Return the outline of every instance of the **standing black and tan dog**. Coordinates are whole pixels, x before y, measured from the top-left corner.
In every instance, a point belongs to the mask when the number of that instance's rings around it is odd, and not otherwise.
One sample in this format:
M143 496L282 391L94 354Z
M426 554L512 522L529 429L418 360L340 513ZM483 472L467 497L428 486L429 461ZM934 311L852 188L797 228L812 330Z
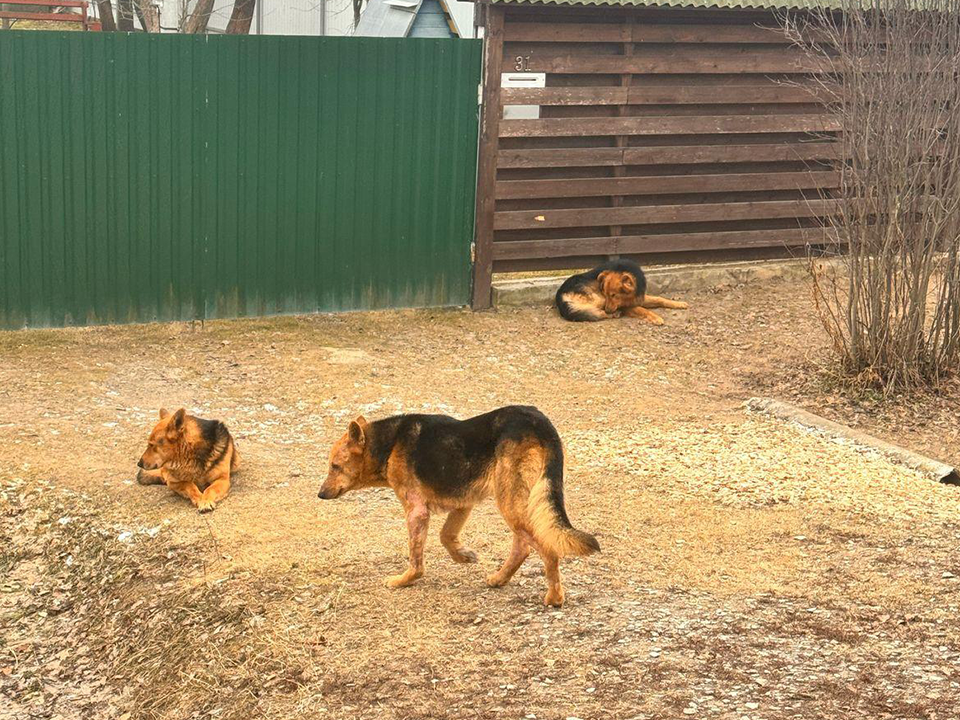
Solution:
M182 408L172 414L164 409L160 409L160 419L150 434L147 448L138 462L139 472L136 480L142 485L165 484L171 489L190 500L201 513L212 511L217 503L229 493L231 473L238 471L239 459L233 439L225 425L217 420L206 420L187 415Z
M657 325L663 325L663 319L649 308L687 309L688 304L646 294L646 280L642 269L635 263L628 260L614 260L605 263L590 271L571 276L560 286L555 299L557 307L562 317L571 321L598 321L622 316L640 318Z
M405 573L386 579L390 587L408 586L422 576L424 571L423 553L430 513L448 513L439 539L456 563L473 563L477 555L460 544L460 533L474 505L488 497L494 497L501 513L514 535L512 550L500 569L487 577L487 584L494 587L506 585L533 548L539 553L544 563L548 587L543 603L559 607L564 602L558 559L570 555L587 555L600 550L596 538L571 526L563 504L563 451L560 438L551 421L534 407L509 406L463 421L441 415L400 415L370 423L359 416L332 449L328 475L319 492L320 499L333 499L350 490L378 486L391 487L404 507L409 537L409 566Z

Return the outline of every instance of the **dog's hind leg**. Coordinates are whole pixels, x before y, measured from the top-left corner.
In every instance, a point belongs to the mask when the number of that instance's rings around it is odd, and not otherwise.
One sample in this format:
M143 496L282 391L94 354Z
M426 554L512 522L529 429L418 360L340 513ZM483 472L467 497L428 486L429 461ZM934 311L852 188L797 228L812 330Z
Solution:
M690 306L685 302L671 300L657 296L645 295L641 305L645 308L687 309Z
M470 515L472 508L468 507L454 510L449 513L440 533L440 540L454 561L460 563L477 563L477 554L471 550L463 547L460 541L460 533Z
M226 497L230 488L230 478L228 476L217 479L206 488L198 505L199 512L203 513L212 511L215 507L217 503Z
M500 587L507 584L528 556L530 552L530 546L524 537L518 532L514 532L513 544L510 553L499 570L487 576L486 583L491 587Z
M409 567L404 573L387 578L386 585L390 587L400 587L410 585L422 576L424 571L423 553L429 522L429 510L422 502L406 505L406 520L409 537Z
M560 299L558 306L561 316L568 320L583 322L601 321L612 318L603 309L604 298L600 293L596 292L591 294L579 293L566 293Z
M563 605L565 596L561 581L561 577L559 567L559 558L554 554L545 552L541 550L540 552L544 565L548 589L543 601L545 605L559 607Z

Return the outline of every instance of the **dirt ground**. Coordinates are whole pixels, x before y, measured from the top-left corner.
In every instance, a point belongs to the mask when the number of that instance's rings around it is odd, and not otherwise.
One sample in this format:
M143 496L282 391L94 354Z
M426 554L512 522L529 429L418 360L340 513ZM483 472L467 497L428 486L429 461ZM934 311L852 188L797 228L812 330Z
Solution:
M958 488L941 486L867 453L742 409L750 395L778 396L947 461L958 460L958 392L935 398L850 398L832 388L819 366L825 353L805 285L783 282L691 294L689 312L668 311L663 329L626 321L567 325L545 306L476 314L465 311L412 311L0 334L0 717L73 719L182 718L737 718L960 718L960 584ZM482 580L506 555L510 536L491 503L474 512L463 539L480 554L480 565L454 565L431 530L425 577L414 587L391 591L382 581L405 565L406 537L399 505L388 490L368 490L327 502L316 499L329 447L352 417L423 411L467 416L509 403L535 404L554 420L567 446L567 508L575 525L598 536L603 553L563 564L568 602L561 611L542 608L542 565L532 557L505 589L487 589ZM204 517L165 488L134 485L135 463L160 404L220 418L234 431L244 464L230 497Z

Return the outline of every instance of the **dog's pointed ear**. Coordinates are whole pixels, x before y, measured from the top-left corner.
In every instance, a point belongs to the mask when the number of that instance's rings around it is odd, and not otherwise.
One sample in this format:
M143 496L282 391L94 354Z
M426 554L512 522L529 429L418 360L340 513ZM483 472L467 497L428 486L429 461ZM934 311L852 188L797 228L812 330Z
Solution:
M173 416L169 427L178 433L182 431L185 417L185 408L179 408Z
M169 411L165 408L161 408L159 411L159 419L162 420L169 416L170 415Z
M611 271L603 271L598 275L597 279L599 288L600 288L601 292L606 292L606 283L612 273Z
M361 414L355 420L350 423L348 430L349 439L351 443L361 447L365 446L366 438L366 430L369 424Z
M624 287L632 292L636 289L637 285L636 277L631 273L625 273L622 282Z

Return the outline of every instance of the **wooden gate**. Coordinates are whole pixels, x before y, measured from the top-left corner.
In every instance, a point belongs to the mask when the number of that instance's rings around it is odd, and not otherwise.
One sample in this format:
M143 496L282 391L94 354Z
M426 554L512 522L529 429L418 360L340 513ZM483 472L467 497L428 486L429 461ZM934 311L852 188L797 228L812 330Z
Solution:
M822 113L809 64L779 28L773 12L740 10L644 9L501 4L484 5L486 33L484 115L481 128L474 307L489 306L492 272L589 266L606 257L631 256L645 262L738 258L775 253L822 238L819 218L830 212L835 201L828 198L840 180L831 163L839 154L834 121ZM544 73L543 87L501 87L502 74ZM521 120L502 117L511 106L526 106Z

